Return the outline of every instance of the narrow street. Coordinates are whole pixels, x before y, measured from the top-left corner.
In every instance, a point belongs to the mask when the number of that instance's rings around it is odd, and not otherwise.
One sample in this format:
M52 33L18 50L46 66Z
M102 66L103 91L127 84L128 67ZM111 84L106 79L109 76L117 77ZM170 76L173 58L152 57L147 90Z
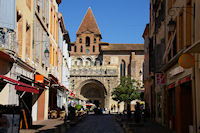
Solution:
M78 124L69 130L67 133L123 133L123 130L117 122L115 121L114 116L110 115L91 115L89 116L82 122Z
M51 119L38 123L34 125L35 129L23 130L20 131L20 133L125 133L123 132L130 133L173 133L172 131L164 127L157 123L150 120L149 120L144 123L137 124L133 122L130 122L131 126L130 125L129 130L123 129L117 121L115 120L114 115L89 115L84 118L84 119L73 126L71 127L63 122L63 120L57 119Z

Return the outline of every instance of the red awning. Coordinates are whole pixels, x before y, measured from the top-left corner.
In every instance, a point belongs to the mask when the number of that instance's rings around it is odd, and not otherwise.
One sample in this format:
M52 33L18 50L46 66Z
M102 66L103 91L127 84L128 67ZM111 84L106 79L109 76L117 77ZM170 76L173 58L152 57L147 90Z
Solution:
M15 84L15 88L16 90L29 92L39 94L39 90L35 87L29 85L22 82L18 81L15 80L10 78L3 75L0 75L0 79L1 78L5 80L9 81Z

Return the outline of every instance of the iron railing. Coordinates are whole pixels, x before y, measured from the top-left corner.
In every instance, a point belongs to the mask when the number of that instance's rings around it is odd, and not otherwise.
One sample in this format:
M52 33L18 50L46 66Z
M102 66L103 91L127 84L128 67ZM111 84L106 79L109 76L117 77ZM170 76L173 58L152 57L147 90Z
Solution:
M15 32L5 29L0 28L0 49L1 49L10 53L14 55L16 53L18 53L18 44L17 46L18 42L17 44L16 39L15 35L16 36Z

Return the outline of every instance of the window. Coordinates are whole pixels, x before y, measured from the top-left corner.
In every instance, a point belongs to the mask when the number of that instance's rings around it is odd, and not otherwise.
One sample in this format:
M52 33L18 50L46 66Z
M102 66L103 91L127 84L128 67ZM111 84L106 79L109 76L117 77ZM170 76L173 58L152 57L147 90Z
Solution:
M184 38L184 23L183 12L181 12L179 16L179 50L183 49L184 47L184 40L183 42Z
M37 3L37 8L38 14L40 11L40 3L41 5L40 0L38 0Z
M81 45L80 52L83 52L83 47Z
M22 37L23 25L22 16L18 16L17 20L18 18L17 27L17 33L18 47L18 55L21 56L22 56Z
M94 43L96 43L96 38L94 38Z
M82 38L80 38L79 41L79 43L82 43Z
M75 60L74 65L77 66L77 61L76 62Z
M89 58L87 58L86 61L86 66L90 66L92 62L93 61Z
M95 46L93 46L93 52L95 52Z
M26 54L28 58L30 58L30 54L31 42L30 38L31 36L30 26L28 24L26 27Z
M74 46L74 52L78 51L77 50L76 46Z
M86 54L90 53L89 52L89 49L86 49Z
M90 38L88 37L86 37L86 46L90 46Z
M173 55L174 57L177 53L177 41L176 34L174 38L174 39L172 43L173 43Z
M78 66L82 66L83 64L83 60L81 58L77 58L78 64Z
M192 7L192 3L191 0L187 0L186 16L186 45L189 46L191 45L191 41L192 31L191 27L192 23L192 14L191 16L192 12L192 8L190 7Z
M31 10L31 0L26 0L26 3L29 9Z
M126 65L124 60L122 60L120 67L120 78L124 77L126 74Z

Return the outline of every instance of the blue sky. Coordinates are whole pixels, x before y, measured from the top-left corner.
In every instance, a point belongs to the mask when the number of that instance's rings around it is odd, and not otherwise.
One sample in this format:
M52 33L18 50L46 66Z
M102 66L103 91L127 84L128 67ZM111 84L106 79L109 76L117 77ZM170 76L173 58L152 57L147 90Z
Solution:
M66 27L69 33L71 41L74 42L76 38L76 33L83 19L86 12L90 5L96 19L99 28L102 35L102 41L112 43L142 43L144 42L142 36L144 30L146 25L149 21L149 0L62 0L62 2L59 6L59 11L63 14Z

